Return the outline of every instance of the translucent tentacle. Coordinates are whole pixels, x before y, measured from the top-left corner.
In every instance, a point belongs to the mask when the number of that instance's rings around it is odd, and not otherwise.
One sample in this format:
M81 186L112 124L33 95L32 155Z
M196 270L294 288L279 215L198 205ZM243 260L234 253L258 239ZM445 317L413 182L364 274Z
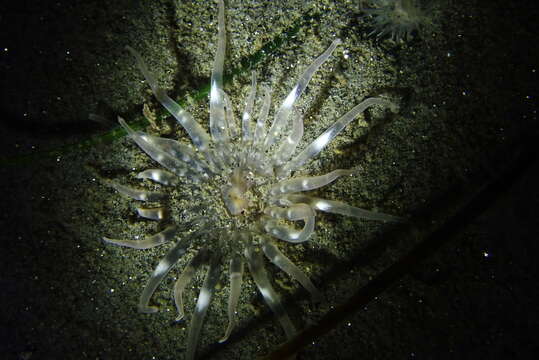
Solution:
M388 100L380 98L368 98L356 106L339 119L322 134L310 144L299 154L278 170L277 171L279 177L286 177L293 171L301 167L319 153L358 115L370 107L377 105L381 105L391 107L393 110L396 106Z
M215 150L218 154L220 159L222 159L226 165L231 166L235 162L236 158L236 152L231 150L231 138L234 138L238 132L234 114L231 101L229 97L223 90L220 89L218 90L222 96L225 113L223 120L223 133L226 136L221 139L216 141L216 145Z
M388 214L366 210L364 209L352 206L340 201L330 200L299 194L289 194L284 197L288 201L295 203L307 203L317 210L347 216L363 219L381 221L397 222L404 221L404 218Z
M244 111L242 115L242 138L244 142L250 142L252 139L251 121L253 109L256 93L256 72L254 71L252 72L251 87L250 92L247 98Z
M163 259L158 263L140 297L138 307L139 312L144 313L154 313L158 311L157 307L149 306L150 299L159 284L168 273L173 265L184 255L189 245L187 239L180 239L171 250L170 249Z
M130 240L114 239L106 237L101 238L106 242L116 245L138 249L147 249L155 247L163 244L173 239L176 234L178 230L178 226L172 225L166 228L162 231L153 235L148 236L141 240Z
M271 104L271 89L267 87L263 87L265 95L264 97L262 106L259 114L257 120L254 137L254 145L257 146L263 141L266 136L266 122Z
M239 298L241 290L242 281L243 273L243 261L238 257L236 256L231 259L230 264L230 290L228 302L228 307L227 311L228 315L228 325L225 332L224 336L219 340L220 343L225 342L229 337L231 333L235 323L234 319Z
M231 139L235 139L239 137L240 130L239 132L238 125L234 113L233 104L229 96L226 92L222 91L225 106L226 114L226 126L228 127L229 135Z
M190 171L186 164L179 160L162 149L154 143L150 142L148 137L142 132L136 132L128 126L126 122L120 117L117 118L122 127L126 130L129 135L145 153L157 162L180 177L186 176L190 179L196 182L200 182L201 179L199 175Z
M136 58L137 66L143 74L143 75L150 86L156 98L177 120L187 132L196 148L202 152L207 153L209 143L210 139L208 134L192 116L189 112L185 111L182 107L169 97L164 90L157 85L157 81L149 71L147 67L139 53L127 45L126 49Z
M198 159L194 150L190 147L175 140L171 139L154 136L141 132L136 132L142 135L140 136L149 143L155 145L159 149L167 153L177 159L179 159L186 163L190 168L200 173L205 177L213 174L208 165L201 160Z
M196 352L196 347L205 315L209 306L216 285L220 276L219 258L214 256L211 260L209 269L208 270L196 304L193 316L189 328L187 343L186 360L193 360Z
M303 125L303 120L301 114L295 112L295 114L292 131L288 137L284 140L280 146L275 152L273 160L274 165L279 166L283 164L288 161L295 151L297 146L303 135L304 128Z
M240 166L245 166L251 156L252 151L251 148L253 144L254 136L251 122L253 114L253 110L256 93L256 73L255 71L252 72L251 87L248 97L245 102L245 108L242 115L242 141L243 145L244 145L240 151Z
M164 207L151 208L147 208L137 207L136 209L139 216L140 216L147 219L154 220L161 220L167 217L168 213L167 209Z
M250 244L245 250L245 255L248 260L248 266L254 281L263 297L266 302L276 316L286 334L287 338L291 339L296 334L296 330L280 301L279 297L271 285L266 270L264 269L262 255Z
M250 148L246 149L247 153L245 157L247 165L250 169L264 176L273 176L273 168L272 161L267 156L263 148L263 142L266 136L266 122L271 104L271 90L267 87L263 87L265 94L262 106L258 115L258 116L252 142Z
M160 169L147 169L137 174L137 179L149 179L158 183L168 186L175 185L178 183L176 175L168 171Z
M282 181L273 186L269 191L270 196L276 196L280 194L313 190L324 186L334 181L340 177L351 174L355 171L349 170L339 169L323 175L312 177L299 177Z
M297 243L307 241L314 231L315 219L315 214L313 210L309 205L303 204L294 204L287 208L275 207L277 206L266 208L264 211L265 214L269 215L274 219L268 218L264 218L264 228L267 232L275 237L288 242ZM303 229L299 230L286 225L281 225L276 219L286 219L292 221L302 220L304 223Z
M302 220L306 218L314 215L313 211L312 211L311 207L305 204L293 204L289 207L285 208L274 206L265 209L264 213L278 219L281 218L287 219L293 221Z
M296 101L301 95L314 74L318 69L331 55L337 46L341 43L341 39L335 39L325 52L314 60L314 61L304 72L299 79L297 83L285 99L276 114L275 119L269 131L264 143L264 147L267 148L275 143L282 130L283 130L287 123L288 117Z
M309 291L314 301L319 301L323 298L320 292L319 292L311 281L304 272L303 272L289 259L279 250L277 246L267 239L265 239L262 248L265 254L268 259L291 277L297 280L305 289Z
M224 4L222 0L219 0L218 25L218 38L217 49L214 60L211 78L210 101L210 132L213 138L216 143L224 142L228 142L228 135L226 131L225 120L224 98L222 94L223 82L223 71L224 59L226 48L225 18L224 15Z
M192 279L197 270L204 264L207 263L208 257L208 252L204 249L197 253L184 269L178 278L174 286L174 298L176 307L178 312L178 316L176 317L176 321L182 320L184 316L183 301L182 295L184 290L187 285Z
M166 198L166 194L159 192L151 191L136 189L119 184L118 183L110 182L110 186L117 190L121 194L136 200L142 201L155 202Z

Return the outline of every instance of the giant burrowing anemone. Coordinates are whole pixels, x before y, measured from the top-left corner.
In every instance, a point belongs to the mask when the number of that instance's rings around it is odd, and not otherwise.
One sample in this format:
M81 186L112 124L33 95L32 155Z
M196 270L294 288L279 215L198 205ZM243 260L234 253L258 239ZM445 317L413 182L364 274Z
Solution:
M276 316L289 339L297 332L272 286L264 265L263 256L301 284L317 300L321 295L307 276L278 249L277 240L298 244L309 240L314 231L316 212L324 212L378 221L399 221L398 217L357 208L339 201L310 196L310 191L326 186L343 176L354 176L356 169L338 169L318 176L295 176L296 172L304 167L314 158L348 125L367 108L377 105L396 108L391 101L381 98L368 98L351 109L308 145L302 147L303 121L296 104L315 72L331 55L341 41L336 38L323 54L307 67L275 113L270 127L266 125L270 112L271 90L264 87L260 110L253 111L258 89L255 73L241 118L236 119L232 102L223 89L223 70L226 44L224 2L219 0L218 27L218 43L211 78L209 127L205 127L166 94L149 71L139 53L128 47L156 98L182 126L189 138L178 141L133 130L122 118L118 120L130 137L160 167L142 171L135 176L146 184L146 188L137 188L113 182L108 183L121 194L147 204L136 209L140 217L160 222L159 231L140 240L125 240L103 237L107 243L138 249L148 249L175 241L154 270L140 297L138 308L141 313L153 313L159 310L150 304L150 299L160 283L176 263L188 260L174 286L174 299L178 312L177 321L184 318L182 294L198 270L208 267L189 325L186 358L193 359L204 318L221 275L221 267L227 266L230 280L228 307L229 324L220 342L226 341L233 329L237 305L239 301L245 264L264 299Z

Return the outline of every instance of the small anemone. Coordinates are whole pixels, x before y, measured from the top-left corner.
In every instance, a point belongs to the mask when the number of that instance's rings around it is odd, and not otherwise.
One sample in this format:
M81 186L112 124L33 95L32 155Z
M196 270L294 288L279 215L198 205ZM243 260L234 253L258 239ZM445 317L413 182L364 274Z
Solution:
M421 5L419 0L373 0L368 2L372 7L362 9L365 14L373 17L374 21L374 28L369 34L369 36L375 36L380 39L387 36L396 41L403 41L413 38L413 34L417 32L423 25L429 21L424 9Z

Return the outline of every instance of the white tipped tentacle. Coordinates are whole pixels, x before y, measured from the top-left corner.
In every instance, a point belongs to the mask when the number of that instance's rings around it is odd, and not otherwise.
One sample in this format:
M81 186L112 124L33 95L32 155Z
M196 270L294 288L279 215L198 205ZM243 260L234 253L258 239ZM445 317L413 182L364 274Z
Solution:
M395 105L388 100L380 98L368 98L359 104L339 119L323 133L303 150L303 151L279 169L276 170L279 177L287 177L292 172L304 165L319 153L351 122L361 113L366 110L366 109L375 105L381 105L393 108Z
M183 303L183 292L188 283L191 281L196 272L201 266L207 262L208 258L208 252L203 249L197 253L185 267L175 283L174 288L174 299L178 314L176 318L176 322L182 320L184 316Z
M219 343L225 342L229 337L231 333L234 326L235 321L234 320L241 290L242 281L243 275L243 262L240 257L234 256L230 261L230 266L229 270L230 278L230 290L229 294L227 314L228 314L228 325L225 331L224 335L219 341Z
M334 181L342 176L354 174L353 170L338 169L323 175L312 177L298 177L281 181L269 189L269 196L274 197L286 193L292 193L313 190L324 186Z
M290 339L296 334L296 330L280 301L279 297L273 288L269 279L266 271L264 268L262 256L251 244L245 250L244 254L248 261L247 261L250 272L257 286L265 301L271 309L277 318L286 334L287 338Z
M341 39L335 39L332 43L324 52L324 53L314 60L314 61L303 73L294 87L287 96L276 113L274 121L264 141L264 148L267 149L277 141L279 136L286 125L288 120L288 117L295 103L304 91L314 74L320 67L331 55L337 46L341 43Z
M130 240L114 239L106 237L101 238L106 242L115 245L139 249L149 249L163 244L173 239L178 230L178 226L172 225L166 228L160 232L146 237L142 240Z
M248 149L246 165L255 172L263 176L273 176L274 174L272 161L266 153L263 146L263 142L266 136L266 120L267 120L271 103L271 89L263 86L265 94L263 101L263 103L258 116L256 126L252 143L250 148Z
M366 210L364 209L352 206L340 201L330 200L299 194L288 194L278 200L278 203L289 205L291 203L305 203L311 205L314 209L325 212L369 220L393 222L401 222L405 220L404 218L388 214Z
M251 122L253 111L254 104L256 93L256 84L257 86L256 77L256 73L254 70L252 73L251 85L251 89L246 101L245 107L244 111L242 115L242 139L244 143L248 143L252 141L253 134L252 136Z
M232 140L238 137L239 132L235 118L231 100L226 92L220 90L224 102L225 116L223 123L225 136L222 140L217 142L215 150L219 153L220 157L223 159L226 166L232 166L238 158L235 151L232 151Z
M143 132L135 131L128 126L124 119L118 116L118 120L122 127L126 130L128 134L147 155L160 164L177 175L181 177L185 176L189 179L195 182L201 182L201 176L193 171L183 162L179 160L168 152L163 150L153 139Z
M169 250L165 256L158 264L151 276L140 297L138 307L139 312L144 313L155 313L158 309L153 306L149 306L150 299L159 284L168 273L173 265L184 255L188 246L188 243L186 239L182 239L177 242L173 248Z
M188 332L186 358L188 360L193 360L195 356L196 348L202 325L217 283L220 276L220 272L219 259L214 256L211 260L204 282L199 294Z
M265 209L264 213L272 218L263 218L264 229L271 235L284 241L295 243L300 243L308 240L314 231L315 219L315 214L313 210L309 205L303 204L292 204L289 208L284 208L273 206ZM292 221L303 221L304 225L302 229L298 230L289 226L281 224L277 219L286 219Z
M136 207L136 208L138 215L144 218L152 220L162 220L167 217L168 213L168 212L167 208L163 207L150 208Z
M265 93L261 109L257 119L253 143L256 148L258 148L266 136L266 122L268 117L269 111L271 104L271 88L263 86L264 92Z
M190 113L186 111L177 103L168 96L164 90L157 85L157 81L149 71L145 63L139 53L127 45L126 49L136 58L137 66L143 74L143 75L150 86L154 95L161 104L171 113L187 132L196 148L205 154L209 150L208 146L210 141L209 135L193 117Z
M160 169L147 169L137 174L135 178L142 179L148 179L156 182L166 186L177 185L177 176L172 173L168 171Z
M112 182L109 182L109 185L119 192L119 193L135 200L142 201L154 202L162 200L166 198L165 194L160 192L143 190L139 189L135 189L127 186Z
M213 174L213 173L207 164L198 158L194 150L190 146L183 144L176 140L154 136L141 132L137 132L141 137L143 139L157 148L167 153L173 157L182 161L191 169L199 173L202 177L206 178Z
M298 144L302 138L304 129L302 116L297 111L293 111L294 113L293 127L291 132L281 144L279 148L275 152L273 159L273 164L278 167L288 161L295 151Z
M224 91L221 91L224 99L226 119L225 117L225 123L227 127L229 135L229 144L233 140L238 139L240 132L235 116L233 108L233 104L228 94Z
M224 4L222 0L219 0L218 7L218 34L217 49L214 60L211 78L210 89L210 132L214 141L217 143L228 142L228 137L227 128L226 126L224 97L222 93L223 89L223 70L226 47L225 16L224 18Z
M285 256L271 240L265 239L262 248L262 249L268 259L291 277L298 281L311 295L314 301L321 301L322 297L321 293L316 288L307 275L303 272L289 259Z

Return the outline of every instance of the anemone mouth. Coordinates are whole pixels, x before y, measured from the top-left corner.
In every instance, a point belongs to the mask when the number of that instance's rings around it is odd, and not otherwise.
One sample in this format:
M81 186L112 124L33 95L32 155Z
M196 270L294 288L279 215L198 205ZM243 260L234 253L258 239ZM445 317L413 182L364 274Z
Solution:
M159 309L149 304L154 292L175 264L182 261L188 252L192 256L179 275L174 287L174 300L178 313L176 320L184 319L183 293L197 272L207 269L189 325L186 358L193 359L205 316L221 274L221 267L228 262L230 288L227 312L228 325L220 342L226 341L234 328L245 265L265 301L274 313L288 338L294 336L296 330L272 286L264 266L264 257L297 281L318 301L322 296L307 275L278 249L278 240L296 244L308 241L314 232L316 212L333 213L357 218L382 221L401 221L399 217L358 208L339 201L315 197L310 193L344 177L356 175L357 170L339 169L317 176L294 176L295 172L301 169L312 160L361 113L372 106L397 107L391 101L381 98L367 98L338 119L325 131L300 151L295 151L303 136L303 119L295 105L316 71L329 59L341 40L336 38L325 51L306 68L274 114L272 124L266 127L271 101L271 90L265 89L260 112L255 116L254 105L257 92L256 76L253 72L251 87L240 121L236 119L232 102L224 90L222 78L226 39L224 21L224 2L219 0L218 25L218 42L211 79L209 127L204 127L160 88L138 52L128 47L156 98L187 132L192 144L151 135L131 128L125 120L119 118L119 122L131 138L159 167L142 171L135 177L147 184L152 183L155 189L136 188L113 182L108 184L123 196L149 205L137 208L138 216L161 224L159 231L140 240L127 240L104 237L104 242L139 249L148 249L168 243L173 243L155 268L140 296L138 308L141 313L154 313ZM190 214L177 213L182 209Z
M248 181L245 176L246 171L238 167L233 170L226 185L222 187L222 198L230 216L236 216L245 214L246 210L253 205L253 202L249 200L249 196L248 192L250 187Z

